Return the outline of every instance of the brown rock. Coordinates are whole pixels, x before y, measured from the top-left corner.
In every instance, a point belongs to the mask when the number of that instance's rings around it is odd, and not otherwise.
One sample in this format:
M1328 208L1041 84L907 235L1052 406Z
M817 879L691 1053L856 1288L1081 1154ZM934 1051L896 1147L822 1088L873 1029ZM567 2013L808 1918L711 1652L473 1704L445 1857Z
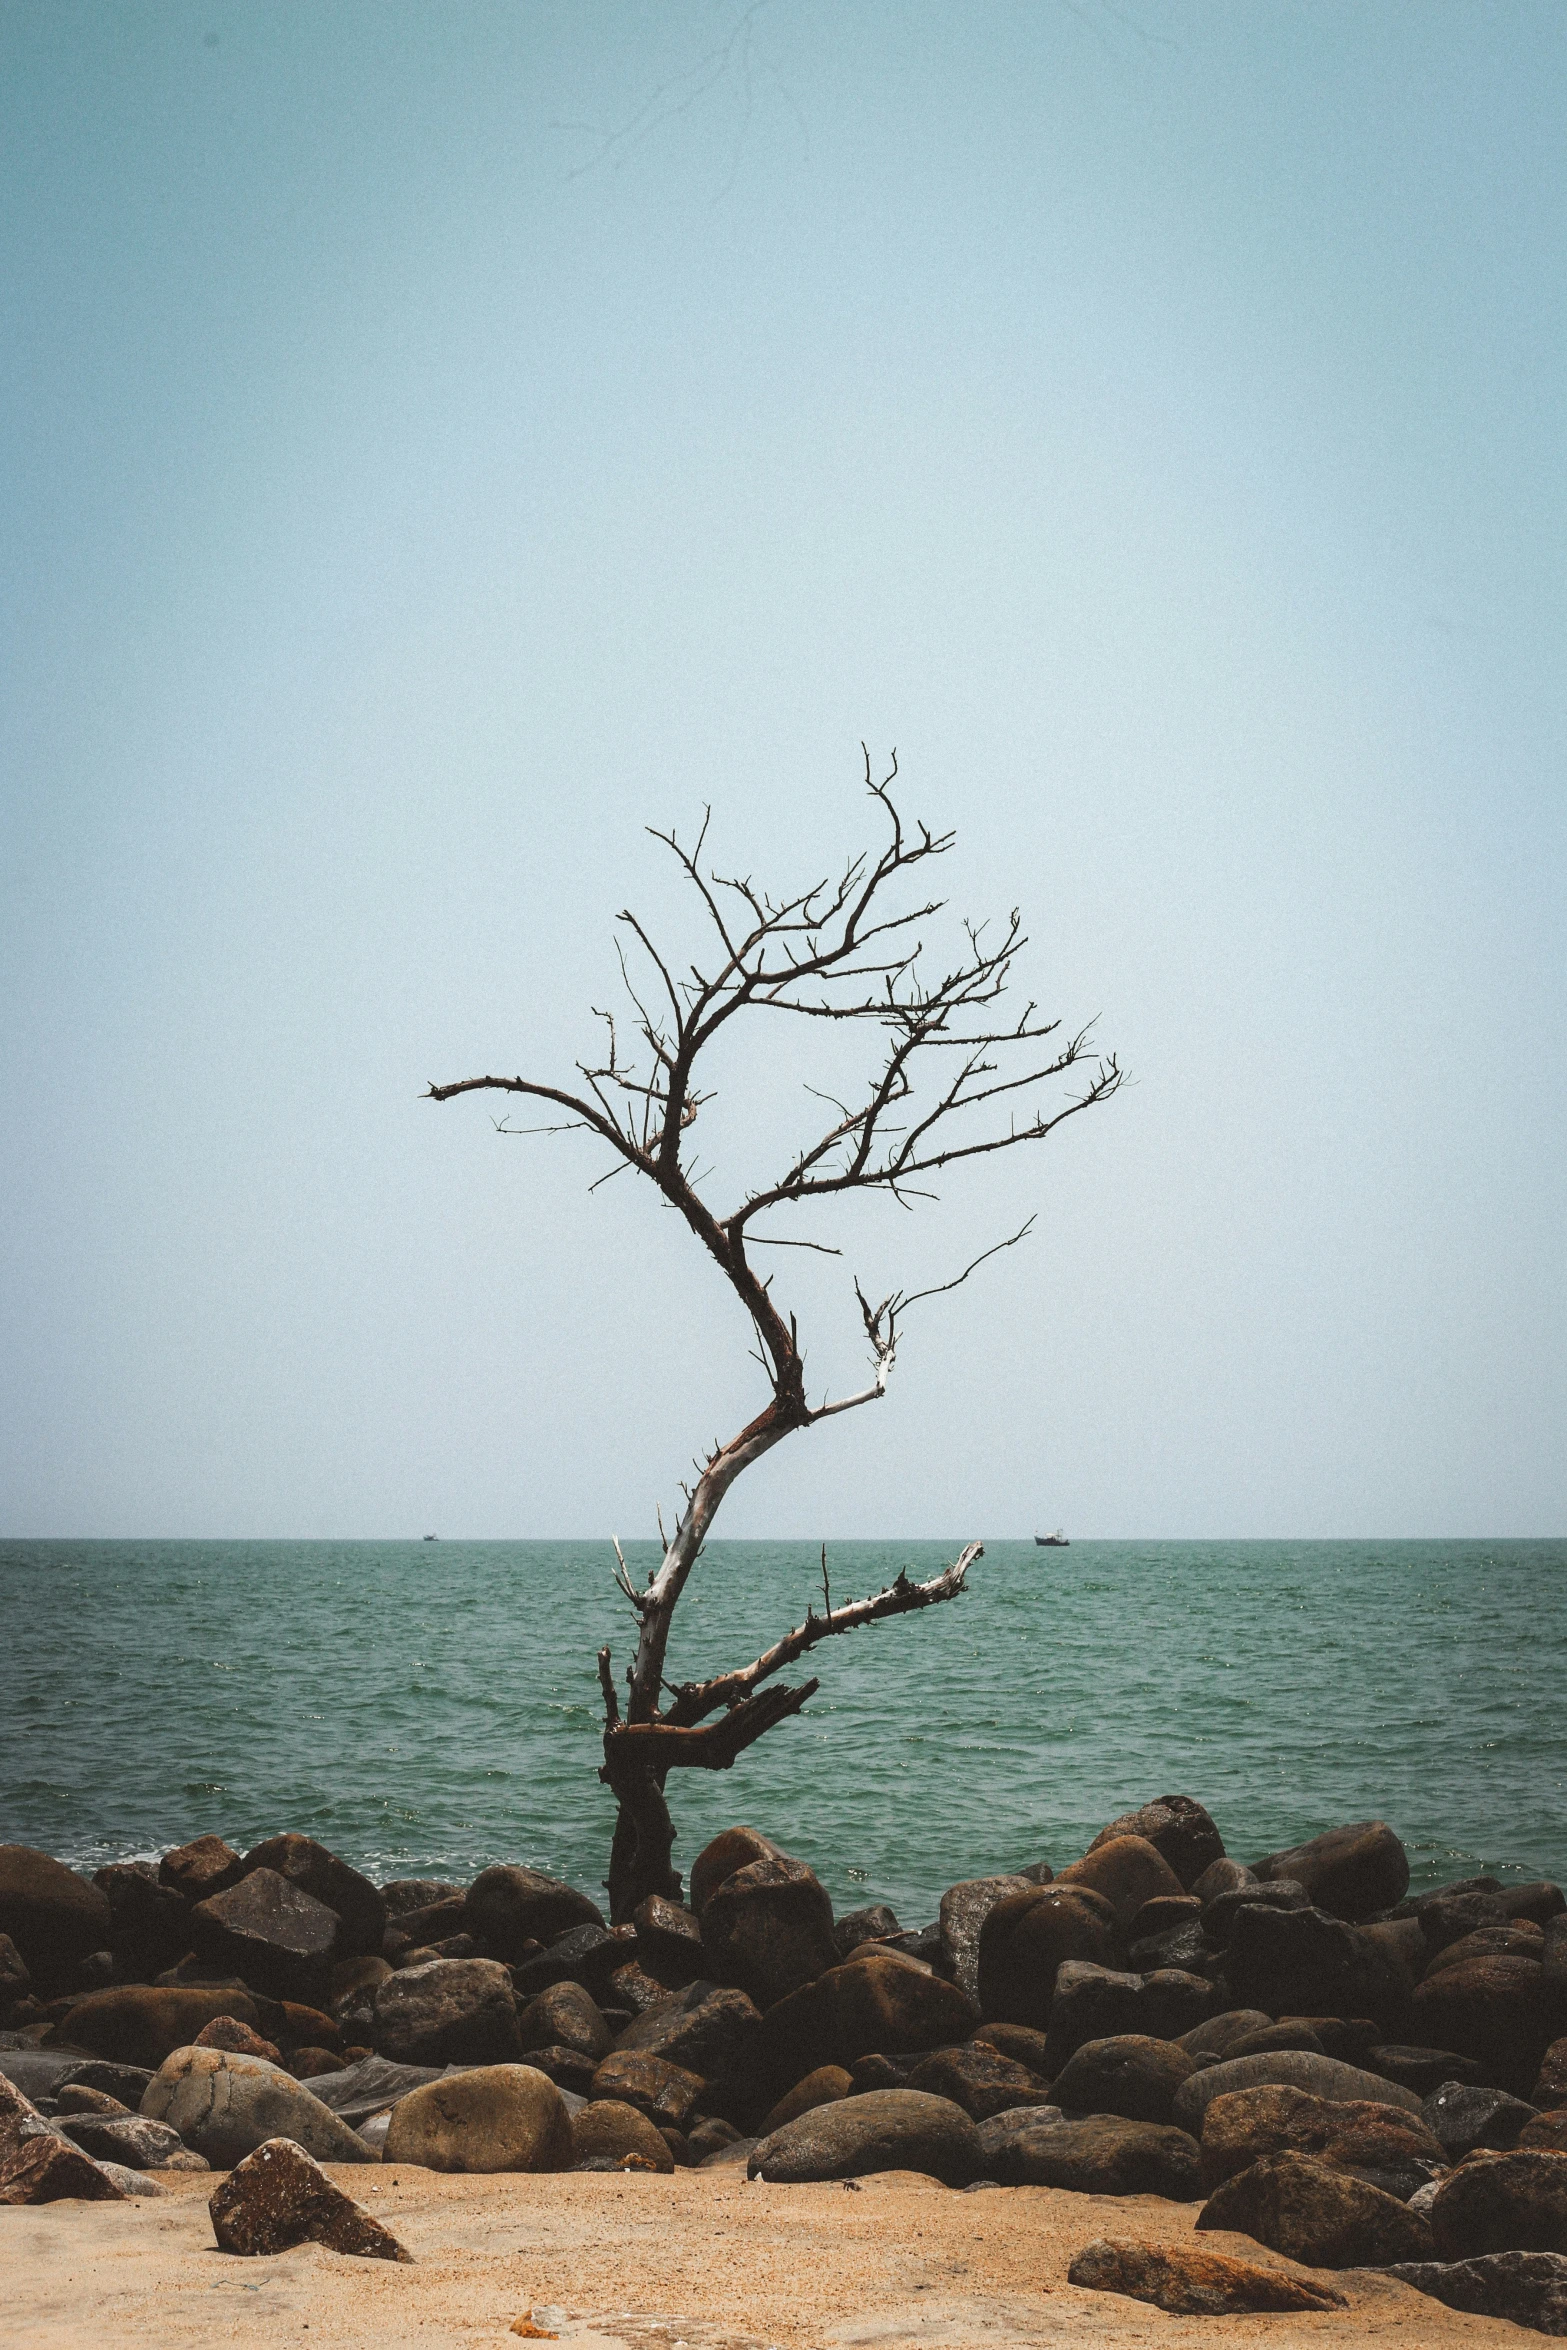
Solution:
M1264 2157L1219 2187L1196 2219L1197 2229L1222 2229L1242 2233L1308 2266L1335 2269L1430 2258L1432 2235L1428 2223L1395 2197L1311 2156L1287 2152Z
M616 2044L620 2050L651 2053L704 2078L721 2105L742 2093L757 2068L762 2029L761 2018L753 2002L741 1991L700 1982L667 1999L663 2005L640 2016L622 2031Z
M859 2057L877 2052L893 2056L957 2044L970 2036L979 2018L956 1986L876 1952L833 1968L769 2010L763 2018L760 2035L761 2062L767 2077L779 2093L824 2064L851 2066Z
M633 1913L638 1963L650 1974L676 1991L710 1973L705 1954L700 1923L693 1911L657 1895L648 1896Z
M1518 2141L1519 2147L1552 2152L1567 2156L1567 2105L1540 2114L1521 2130Z
M748 2175L779 2183L801 2183L862 2176L893 2169L919 2171L959 2188L980 2174L978 2136L972 2120L957 2105L938 2097L903 2088L857 2096L816 2107L756 2142L748 2159Z
M986 2019L1046 2028L1059 1967L1070 1960L1109 1966L1117 1955L1116 1913L1102 1893L1082 1884L1055 1884L1004 1897L988 1912L981 1931L977 1977L980 2007Z
M340 1960L379 1953L388 1918L385 1896L368 1879L315 1840L299 1834L285 1834L264 1841L245 1856L242 1869L246 1875L260 1868L274 1871L334 1912L340 1923L335 1952Z
M909 2088L945 2098L959 2105L976 2121L984 2121L996 2113L1023 2106L1041 2106L1051 2102L1051 2092L1046 2082L1002 2053L977 2040L966 2045L937 2051L921 2060L908 2077Z
M1328 1831L1300 1846L1271 1854L1251 1865L1262 1881L1284 1878L1301 1883L1314 1906L1353 1923L1398 1904L1408 1889L1409 1864L1402 1843L1384 1821L1372 1820Z
M982 2024L972 2035L973 2040L992 2047L1042 2080L1050 2079L1046 2063L1047 2038L1045 2033L1024 2025L997 2022Z
M742 1826L725 1830L706 1846L693 1863L690 1876L690 1907L700 1920L711 1894L734 1872L756 1861L782 1857L777 1846L756 1831Z
M1203 2114L1201 2143L1203 2182L1210 2191L1267 2155L1288 2152L1310 2154L1338 2169L1409 2176L1413 2186L1429 2180L1445 2167L1447 2158L1440 2143L1419 2117L1382 2104L1334 2101L1280 2083L1214 2097Z
M703 2095L705 2084L702 2077L648 2052L618 2050L603 2059L592 2077L592 2099L624 2102L646 2115L654 2124L684 2131Z
M243 2158L213 2192L208 2205L219 2250L245 2256L274 2255L303 2242L315 2242L341 2254L409 2262L412 2257L392 2235L336 2185L318 2163L292 2140L274 2137Z
M1107 1840L1099 1839L1084 1858L1057 1872L1056 1886L1076 1885L1092 1889L1109 1901L1122 1932L1148 1900L1159 1895L1181 1895L1186 1888L1155 1846L1141 1836L1124 1834Z
M844 2067L828 2065L809 2074L776 2103L760 2125L759 2136L766 2136L793 2120L823 2104L836 2102L850 2095L853 2085L851 2074Z
M227 2014L221 2014L202 2026L188 2044L222 2049L260 2058L281 2068L283 2059L279 2048L245 2023Z
M994 1875L960 1882L948 1888L941 1896L939 1922L942 1945L951 1976L966 1996L978 2003L978 1960L980 1936L986 1919L999 1900L1030 1890L1030 1881L1018 1875Z
M53 2045L82 2049L105 2059L156 2070L174 2049L194 2044L204 2027L220 2016L231 2017L254 2030L258 2020L255 2002L244 1990L191 1987L118 1986L89 1994L72 2005L66 2018L49 2034Z
M1201 2194L1199 2152L1196 2142L1183 2130L1107 2114L1070 2120L1051 2107L1004 2112L979 2126L983 2175L1003 2185L1044 2185L1082 2193L1122 2195L1153 2194L1175 2201L1193 2201Z
M66 1991L76 1980L83 1961L108 1945L112 1915L107 1898L97 1887L45 1853L21 1845L0 1845L0 1927L24 1962L39 1996L47 2001L54 1993Z
M337 1961L333 1966L329 1989L329 2009L340 2021L345 2015L362 2009L368 2011L375 1991L393 1970L383 1957L374 1954Z
M1563 1994L1541 1966L1531 1959L1515 1957L1476 1958L1429 1975L1415 1990L1411 2006L1413 2037L1427 2044L1451 2049L1478 2060L1489 2078L1521 2097L1527 2095L1563 2022Z
M602 2058L612 2046L611 2034L595 2001L584 1986L569 1980L547 1987L518 2011L518 2029L522 2050L526 2053L536 2048L561 2047L573 2049L595 2059Z
M298 2081L313 2079L345 2069L341 2056L328 2049L306 2045L295 2049L287 2069Z
M567 2169L574 2157L571 2118L557 2087L535 2068L518 2063L478 2067L424 2084L393 2104L383 2151L385 2163L411 2163L446 2173L551 2172Z
M174 1963L189 1947L188 1904L174 1889L160 1881L157 1864L150 1862L112 1863L94 1872L93 1883L105 1896L110 1906L109 1943L121 1981L149 1980Z
M1567 2155L1522 2146L1510 2152L1472 2152L1439 2188L1429 2214L1438 2259L1458 2262L1486 2254L1516 2251L1567 2253Z
M1081 2288L1123 2294L1179 2315L1222 2315L1326 2310L1345 2306L1344 2296L1314 2281L1224 2255L1207 2253L1187 2245L1159 2247L1124 2239L1096 2239L1075 2256L1068 2270L1068 2282Z
M1217 1898L1220 1893L1261 1882L1247 1866L1226 1857L1211 1862L1191 1886L1190 1891L1205 1906Z
M1509 2322L1558 2339L1567 2334L1567 2256L1545 2253L1507 2252L1458 2263L1437 2262L1393 2264L1384 2273L1431 2296L1453 2309Z
M249 1987L278 2000L293 2000L322 2008L330 1993L331 1967L338 1953L339 1921L334 1911L277 1871L258 1866L227 1889L197 1904L191 1912L191 1932L197 1952L211 1963L238 1974Z
M1567 2107L1567 2036L1552 2042L1543 2055L1538 2076L1530 2096L1530 2102L1542 2109Z
M525 1963L529 1954L523 1946L531 1940L546 1946L573 1928L590 1924L603 1928L604 1919L596 1904L568 1884L527 1868L501 1863L483 1871L470 1887L464 1905L464 1929L479 1938L495 1956L510 1963ZM398 1921L408 1931L411 1920Z
M30 1991L32 1978L24 1960L9 1935L0 1933L0 2013L5 2011Z
M1135 2034L1124 2034L1081 2043L1055 2077L1049 2095L1067 2115L1111 2114L1134 2120L1169 2124L1175 2093L1196 2068L1194 2059L1174 2042Z
M52 2131L45 2122L23 2121L0 2137L0 2205L34 2205L69 2199L97 2201L122 2199L124 2190L80 2149Z
M54 2092L56 2117L72 2115L99 2115L105 2117L124 2117L133 2110L117 2097L84 2084L66 2081Z
M1121 1816L1107 1825L1089 1846L1089 1853L1123 1836L1133 1836L1152 1844L1176 1875L1183 1889L1190 1890L1208 1869L1225 1857L1222 1838L1206 1808L1188 1796L1164 1796Z
M1217 1995L1209 1979L1174 1969L1158 1969L1142 1975L1068 1959L1058 1968L1046 2041L1046 2071L1054 2078L1078 2047L1090 2041L1132 2035L1174 2041L1211 2011Z
M621 2100L598 2100L589 2103L571 2118L575 2164L608 2160L623 2164L629 2157L641 2157L641 2164L658 2173L672 2174L677 2164L663 2133L643 2112Z
M510 1975L499 1961L437 1959L392 1973L375 1991L374 2030L376 2050L397 2062L418 2065L502 2065L522 2055L517 2014Z
M158 1866L159 1881L194 1905L238 1882L244 1868L243 1858L218 1835L208 1834L165 1853Z
M827 1972L838 1963L830 1899L813 1872L804 1863L780 1856L749 1863L727 1875L707 1896L701 1919L702 1940L713 1979L746 1992L764 2010Z
M1200 2132L1208 2105L1219 2096L1264 2087L1283 2085L1331 2102L1382 2104L1419 2118L1422 2101L1413 2091L1334 2058L1286 2050L1246 2057L1225 2058L1194 2073L1175 2094L1174 2115L1180 2125Z
M1541 1964L1543 1956L1543 1937L1537 1926L1504 1923L1473 1930L1445 1945L1431 1958L1423 1971L1425 1980L1478 1958L1511 1957Z

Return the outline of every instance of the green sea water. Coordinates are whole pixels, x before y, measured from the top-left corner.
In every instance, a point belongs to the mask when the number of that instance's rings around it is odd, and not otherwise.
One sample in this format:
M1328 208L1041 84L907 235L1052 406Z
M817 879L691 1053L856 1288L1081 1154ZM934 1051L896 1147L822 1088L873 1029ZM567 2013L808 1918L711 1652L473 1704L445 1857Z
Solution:
M1388 1818L1409 1847L1417 1883L1477 1872L1566 1878L1567 1542L1282 1542L990 1543L961 1601L822 1646L819 1696L725 1773L681 1772L671 1778L681 1869L721 1826L749 1821L818 1869L840 1909L886 1899L908 1925L926 1922L949 1881L1040 1860L1068 1862L1114 1813L1165 1791L1198 1796L1242 1859L1370 1814ZM603 1542L0 1542L0 1841L34 1844L88 1869L216 1830L240 1848L285 1828L313 1834L372 1875L468 1876L495 1859L519 1860L599 1890L613 1811L597 1777L600 1719L594 1652L607 1639L623 1667L632 1627ZM799 1619L820 1588L814 1544L714 1541L690 1586L670 1660L672 1681L742 1663ZM956 1543L829 1544L834 1602L877 1588L902 1566L926 1576L955 1556ZM634 1573L653 1564L651 1546L627 1546Z

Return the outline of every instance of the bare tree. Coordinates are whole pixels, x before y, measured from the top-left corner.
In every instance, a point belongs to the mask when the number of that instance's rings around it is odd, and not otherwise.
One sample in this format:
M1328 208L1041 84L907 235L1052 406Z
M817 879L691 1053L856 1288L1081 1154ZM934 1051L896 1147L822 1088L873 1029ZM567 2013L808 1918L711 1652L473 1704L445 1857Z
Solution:
M638 1040L628 1052L615 1016L605 1012L606 1056L576 1065L581 1091L520 1075L475 1077L428 1089L435 1101L481 1090L523 1095L565 1113L557 1122L503 1132L589 1131L615 1156L609 1174L631 1168L655 1184L701 1242L749 1315L771 1392L761 1412L701 1462L659 1565L639 1590L616 1544L618 1581L638 1621L623 1713L607 1647L597 1657L605 1711L603 1778L618 1801L608 1883L613 1918L625 1919L648 1893L680 1897L665 1784L671 1767L722 1768L816 1693L817 1678L786 1687L772 1679L825 1639L960 1595L979 1543L923 1584L902 1574L879 1594L833 1609L823 1560L824 1613L808 1608L804 1622L743 1668L671 1688L663 1674L674 1613L723 1499L740 1474L789 1435L882 1398L894 1367L901 1323L915 1303L956 1287L990 1256L1023 1240L1030 1225L983 1251L949 1281L911 1295L895 1289L874 1304L854 1282L873 1369L869 1384L836 1400L809 1401L796 1322L750 1259L756 1247L837 1248L756 1228L782 1210L876 1192L909 1206L946 1167L1043 1139L1066 1119L1109 1098L1122 1082L1117 1063L1028 1003L1014 1022L996 1011L1025 942L1017 911L996 926L966 922L954 967L938 974L926 964L921 928L944 910L938 899L900 906L901 886L950 849L954 835L904 826L893 796L898 764L878 783L866 753L865 782L888 827L883 847L854 856L840 875L782 899L703 865L708 817L693 846L654 830L700 899L708 947L702 966L665 957L635 914L623 910L617 953ZM852 1104L826 1096L835 1115L774 1182L760 1184L724 1214L709 1206L684 1155L687 1133L714 1091L702 1089L710 1048L739 1018L769 1013L870 1026L882 1035L872 1074ZM1080 1087L1042 1091L1079 1069ZM627 942L647 975L634 980Z

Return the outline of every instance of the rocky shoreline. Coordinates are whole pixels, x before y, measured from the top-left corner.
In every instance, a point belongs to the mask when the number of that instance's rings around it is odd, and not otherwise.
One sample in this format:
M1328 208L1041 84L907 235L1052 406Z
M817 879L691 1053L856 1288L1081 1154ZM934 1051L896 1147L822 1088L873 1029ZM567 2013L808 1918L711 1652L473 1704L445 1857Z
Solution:
M1385 1822L1361 1822L1242 1865L1200 1803L1172 1795L1110 1822L1080 1859L954 1884L933 1923L911 1930L879 1905L838 1919L813 1872L746 1827L719 1835L693 1864L688 1907L653 1897L619 1927L572 1887L518 1865L488 1868L469 1886L415 1879L377 1886L310 1838L282 1834L241 1855L215 1836L87 1879L27 1847L0 1846L0 2204L158 2193L160 2171L212 2169L218 2242L251 2253L309 2239L358 2255L406 2257L324 2168L387 2161L441 2171L663 2173L703 2166L784 2185L916 2171L957 2190L1032 2186L1202 2204L1196 2227L1231 2232L1318 2273L1376 2267L1457 2308L1567 2335L1567 1902L1558 1886L1473 1879L1411 1897L1404 1848ZM1279 2267L1114 2240L1085 2246L1074 2282L1181 2310L1333 2306L1328 2274L1282 2302Z

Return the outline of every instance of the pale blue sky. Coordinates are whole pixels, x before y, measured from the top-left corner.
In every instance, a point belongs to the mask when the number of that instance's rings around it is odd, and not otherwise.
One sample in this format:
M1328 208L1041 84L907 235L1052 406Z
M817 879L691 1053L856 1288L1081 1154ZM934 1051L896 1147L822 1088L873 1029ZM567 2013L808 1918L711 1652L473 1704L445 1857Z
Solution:
M956 902L1028 913L1030 988L1073 1020L1095 1013L1137 1081L1104 1112L952 1186L942 1210L853 1227L866 1282L936 1277L1037 1206L1035 1240L913 1325L888 1403L786 1447L736 1492L724 1531L787 1534L1544 1534L1564 1531L1564 673L1567 11L1551 5L1116 0L538 5L0 4L0 492L4 1218L0 1532L72 1534L646 1534L690 1453L760 1400L737 1313L688 1240L574 1143L496 1141L482 1105L420 1105L426 1078L571 1062L611 981L610 917L627 900L685 919L639 826L713 814L724 859L792 882L859 837L858 742L899 747L911 811L957 826ZM861 1348L839 1267L787 1259L818 1384L859 1378ZM721 1172L736 1178L810 1106L787 1055L737 1083Z

